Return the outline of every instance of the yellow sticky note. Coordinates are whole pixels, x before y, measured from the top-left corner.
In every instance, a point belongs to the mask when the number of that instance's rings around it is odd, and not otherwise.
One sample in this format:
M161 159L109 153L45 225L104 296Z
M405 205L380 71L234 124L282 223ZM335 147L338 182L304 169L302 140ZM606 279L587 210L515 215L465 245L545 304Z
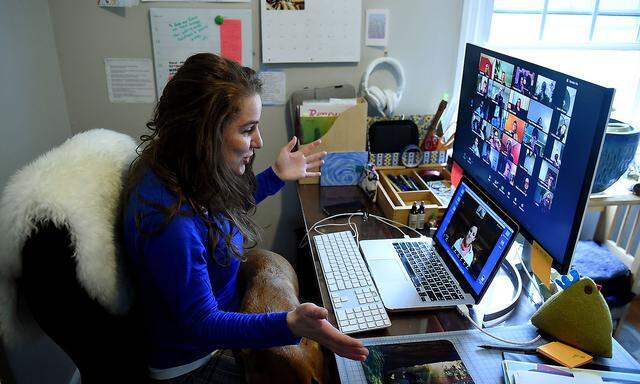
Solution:
M550 289L550 279L552 260L551 256L535 241L534 241L531 248L531 266L534 273L538 278L546 287Z
M552 342L537 348L537 351L547 357L569 368L574 368L583 365L592 361L593 357L582 351L560 342Z

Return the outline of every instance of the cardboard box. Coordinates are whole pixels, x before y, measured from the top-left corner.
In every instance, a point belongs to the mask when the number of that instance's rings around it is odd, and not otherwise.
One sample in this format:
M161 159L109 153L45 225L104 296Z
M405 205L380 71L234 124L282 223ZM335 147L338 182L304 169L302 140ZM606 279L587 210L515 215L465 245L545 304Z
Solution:
M346 110L340 114L326 134L321 137L322 143L316 150L320 151L334 152L339 151L366 151L367 105L365 100L359 97L356 105ZM319 184L319 177L307 178L299 180L299 184ZM301 145L300 148L304 148L307 145ZM309 170L316 172L317 168Z

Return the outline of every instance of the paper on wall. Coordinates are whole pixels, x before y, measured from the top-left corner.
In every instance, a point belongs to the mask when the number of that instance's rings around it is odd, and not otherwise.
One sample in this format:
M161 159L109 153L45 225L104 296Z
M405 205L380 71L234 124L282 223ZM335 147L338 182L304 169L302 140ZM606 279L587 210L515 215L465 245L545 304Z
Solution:
M239 63L242 63L242 24L240 19L225 19L222 25L220 25L220 42L221 46L220 51L222 56L233 60Z
M385 47L388 45L389 25L389 9L370 9L366 11L366 46L378 46Z
M139 0L97 0L97 5L101 7L131 7L139 5Z
M222 55L233 60L240 60L241 65L251 67L253 62L252 49L252 39L251 10L237 9L156 8L150 8L150 14L156 81L158 95L161 95L165 85L187 58L197 53L208 52ZM214 19L218 16L223 16L224 22L220 25L216 24Z
M112 103L151 103L155 102L155 90L154 85L152 63L150 59L143 58L139 59L123 58L104 58L109 101Z
M274 1L260 0L261 8L261 23L262 63L298 63L321 62L360 62L361 44L362 0L282 0Z
M250 2L250 0L140 0L143 2L201 2L199 3L214 2L235 3L241 3Z
M263 105L283 105L286 101L286 74L282 71L262 71L258 74L263 84L262 91L262 101Z

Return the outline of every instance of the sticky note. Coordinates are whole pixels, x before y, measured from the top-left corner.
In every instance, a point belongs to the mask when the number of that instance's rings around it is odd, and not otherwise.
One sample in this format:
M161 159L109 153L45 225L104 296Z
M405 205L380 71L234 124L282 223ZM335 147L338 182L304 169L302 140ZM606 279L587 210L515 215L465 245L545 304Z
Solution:
M534 274L546 287L550 289L550 279L552 259L550 255L535 241L534 241L531 248L531 266Z
M463 171L461 167L454 161L452 164L451 178L451 182L454 187L457 187L463 175Z
M592 356L580 350L560 342L552 342L536 348L538 349L536 351L568 368L574 368L590 362L594 359Z
M225 19L223 23L220 26L220 32L221 56L239 63L242 64L242 23L240 19Z

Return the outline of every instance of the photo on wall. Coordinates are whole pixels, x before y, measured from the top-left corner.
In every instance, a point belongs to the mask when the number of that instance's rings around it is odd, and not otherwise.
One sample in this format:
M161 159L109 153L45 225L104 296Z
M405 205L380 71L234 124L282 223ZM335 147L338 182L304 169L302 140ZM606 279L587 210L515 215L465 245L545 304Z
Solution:
M293 11L305 10L305 0L266 0L266 10L274 10L278 11L279 10L284 11L288 10Z

